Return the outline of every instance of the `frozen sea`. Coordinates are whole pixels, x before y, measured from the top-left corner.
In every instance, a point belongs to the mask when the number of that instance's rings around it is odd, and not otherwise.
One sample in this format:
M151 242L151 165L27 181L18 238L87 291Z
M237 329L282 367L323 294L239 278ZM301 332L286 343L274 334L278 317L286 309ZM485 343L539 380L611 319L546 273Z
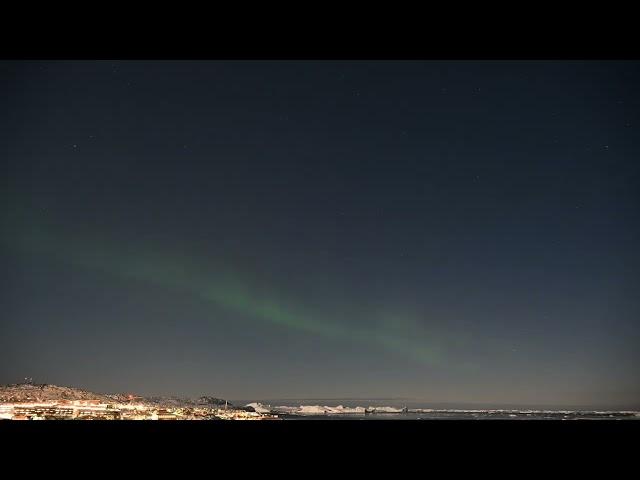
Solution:
M463 406L427 405L422 402L408 400L404 401L395 399L292 399L273 399L257 402L260 407L268 409L283 419L290 420L455 420L626 420L640 420L640 412L629 410L597 410L586 408L520 408L510 407L492 408L484 406ZM256 402L235 401L236 405L256 404ZM407 409L408 411L401 412L396 410Z
M387 413L381 414L332 414L310 415L280 414L279 416L286 420L377 420L381 421L388 420L488 420L586 420L640 420L637 415L616 412L612 414L608 413L574 412L566 414L562 413L507 413L485 412L476 413L460 412L438 412L420 413L408 412L410 413L391 414Z

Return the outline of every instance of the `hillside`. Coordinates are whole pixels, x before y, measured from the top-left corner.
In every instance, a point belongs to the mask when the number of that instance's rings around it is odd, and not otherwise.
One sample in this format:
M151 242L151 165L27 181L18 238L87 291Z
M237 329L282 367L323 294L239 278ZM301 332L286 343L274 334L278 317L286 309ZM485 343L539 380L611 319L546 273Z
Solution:
M197 399L170 397L144 397L126 394L102 394L76 388L45 384L22 383L20 384L0 385L0 403L13 402L33 402L67 400L99 400L105 403L115 402L120 403L142 403L161 406L169 406L176 407L183 406L193 407L198 406L211 408L227 405L231 407L231 403L219 398L203 396Z
M47 384L32 384L27 383L23 384L0 385L0 402L18 402L41 401L66 400L83 400L98 399L104 401L114 401L114 396L104 395L76 388L58 386Z

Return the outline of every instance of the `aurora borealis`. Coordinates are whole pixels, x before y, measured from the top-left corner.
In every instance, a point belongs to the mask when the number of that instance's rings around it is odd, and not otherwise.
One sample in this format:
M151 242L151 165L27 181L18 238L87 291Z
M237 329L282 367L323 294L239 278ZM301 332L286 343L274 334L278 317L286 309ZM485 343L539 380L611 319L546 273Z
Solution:
M32 255L44 255L50 258L55 258L79 267L112 275L117 278L138 280L170 290L181 291L229 310L243 314L253 319L327 338L342 338L350 341L377 344L422 362L434 363L440 360L439 346L447 342L441 335L436 345L432 339L411 337L408 330L394 328L402 319L393 319L377 329L359 329L350 327L348 322L338 323L325 320L337 315L314 316L283 302L259 294L243 284L236 274L220 272L214 275L198 273L194 259L184 258L173 258L169 255L152 254L142 249L129 253L120 252L115 245L106 245L100 242L92 244L85 240L59 237L37 228L21 236L15 236L20 242L13 247Z
M103 391L136 391L142 394L206 394L230 399L392 397L465 404L640 406L638 287L638 216L640 69L637 62L325 61L7 61L0 64L3 89L0 144L3 162L1 224L2 320L0 384L27 378Z

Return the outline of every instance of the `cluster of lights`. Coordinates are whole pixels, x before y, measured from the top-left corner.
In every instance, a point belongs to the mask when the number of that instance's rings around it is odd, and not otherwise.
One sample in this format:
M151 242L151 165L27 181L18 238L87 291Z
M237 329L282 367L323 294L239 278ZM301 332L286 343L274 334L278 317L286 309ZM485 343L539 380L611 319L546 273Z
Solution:
M86 420L208 420L217 419L228 420L253 420L276 419L277 416L228 408L223 409L202 407L162 407L143 404L102 403L98 400L77 400L73 401L37 402L0 403L0 419L23 420Z

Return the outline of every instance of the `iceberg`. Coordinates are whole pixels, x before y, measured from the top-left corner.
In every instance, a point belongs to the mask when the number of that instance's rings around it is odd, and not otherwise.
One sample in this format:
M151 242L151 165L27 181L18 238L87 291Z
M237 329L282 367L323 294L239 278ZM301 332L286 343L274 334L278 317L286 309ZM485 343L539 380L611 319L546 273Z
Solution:
M250 407L254 409L255 412L262 414L266 414L271 413L271 407L257 402L253 402L246 405L246 407Z

